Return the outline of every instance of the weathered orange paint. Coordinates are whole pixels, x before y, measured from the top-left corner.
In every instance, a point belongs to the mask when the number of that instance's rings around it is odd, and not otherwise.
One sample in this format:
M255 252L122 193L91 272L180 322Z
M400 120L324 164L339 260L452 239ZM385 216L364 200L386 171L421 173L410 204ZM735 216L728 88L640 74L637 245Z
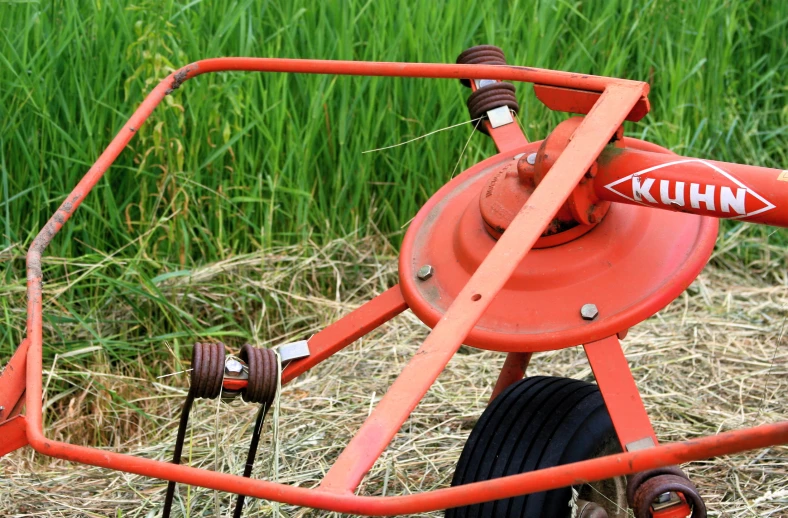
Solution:
M328 326L310 338L308 344L310 352L309 356L289 363L284 369L282 375L282 382L287 383L296 377L381 325L408 308L403 298L399 285L395 285L344 317L337 322Z
M592 108L599 98L599 93L580 89L552 86L541 84L533 84L534 92L536 96L545 106L554 111L581 114L587 114ZM632 110L627 116L625 120L637 122L643 118L650 110L650 106L648 98L644 96L638 102Z
M514 352L507 354L506 358L489 400L491 402L497 398L500 393L510 386L523 378L532 356L531 352L523 353Z
M463 343L480 348L510 352L536 352L568 347L603 339L638 324L667 305L689 286L706 264L715 244L718 226L716 219L684 214L650 210L641 206L615 204L593 231L561 245L531 250L523 260L513 262L514 272ZM496 155L475 165L454 178L432 196L411 222L401 247L399 261L400 287L410 309L429 326L435 326L444 316L448 308L498 243L489 233L480 214L479 197L488 194L484 188L490 176L513 161L519 154L536 152L542 144L537 141L518 149ZM579 309L586 303L595 303L599 309L599 317L592 321L582 320ZM417 271L424 263L434 266L435 274L425 282L417 279ZM518 230L509 228L502 239ZM556 172L553 168L546 178Z

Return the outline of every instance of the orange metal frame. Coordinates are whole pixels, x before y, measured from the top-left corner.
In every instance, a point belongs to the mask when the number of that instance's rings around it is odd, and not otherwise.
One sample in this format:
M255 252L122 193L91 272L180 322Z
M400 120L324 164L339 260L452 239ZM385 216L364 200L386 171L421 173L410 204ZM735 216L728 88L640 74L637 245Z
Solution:
M648 111L647 83L513 66L426 64L243 58L220 58L195 62L171 74L155 87L34 240L27 256L28 311L27 336L0 377L0 455L27 444L42 455L153 477L302 506L363 515L403 515L460 506L625 475L649 469L788 442L788 421L676 443L672 443L497 479L406 496L375 497L354 495L356 488L459 347L518 264L523 259L588 169L592 166L624 120L638 120ZM42 420L42 252L160 102L186 80L202 74L222 71L244 71L408 77L491 79L533 82L540 98L551 108L588 113L564 152L503 235L316 489L307 489L58 442L45 436ZM623 446L648 437L657 442L617 338L612 336L584 346ZM311 356L291 363L284 369L284 384L409 307L396 285L308 340ZM496 386L496 392L520 378L531 355L514 352L510 356ZM526 140L509 126L504 132L490 131L500 151L511 151ZM13 417L25 402L27 415ZM775 210L784 217L788 211Z

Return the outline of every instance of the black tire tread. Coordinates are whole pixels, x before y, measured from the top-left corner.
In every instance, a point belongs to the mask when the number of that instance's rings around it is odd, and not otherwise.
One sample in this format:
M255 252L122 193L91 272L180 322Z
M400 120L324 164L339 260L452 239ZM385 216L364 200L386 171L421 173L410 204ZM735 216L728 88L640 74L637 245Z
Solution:
M510 386L488 406L473 429L459 459L451 485L455 486L534 470L590 458L598 442L615 433L598 387L594 384L569 378L536 376L524 379ZM567 503L571 494L570 487L556 490L446 510L446 518L509 517L523 517L554 516L545 512L552 509L570 512Z

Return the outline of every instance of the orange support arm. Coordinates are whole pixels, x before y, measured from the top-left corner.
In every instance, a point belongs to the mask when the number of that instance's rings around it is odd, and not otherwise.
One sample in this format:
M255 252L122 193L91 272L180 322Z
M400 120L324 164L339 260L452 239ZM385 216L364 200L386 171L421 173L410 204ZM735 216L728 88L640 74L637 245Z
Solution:
M371 300L326 328L317 333L308 340L309 356L289 363L283 370L281 383L286 384L292 380L356 340L360 338L402 312L408 307L402 295L400 287L396 285Z
M651 447L657 446L657 439L636 386L627 361L617 337L612 336L605 339L585 344L584 348L623 450L628 452L641 444L650 442Z
M29 340L25 339L19 346L10 360L0 373L0 423L12 417L14 413L21 405L21 401L25 391L25 373L29 344Z
M608 146L598 158L598 170L594 183L595 193L600 199L615 202L643 205L663 209L784 227L788 227L788 170L784 170L699 159L633 149Z

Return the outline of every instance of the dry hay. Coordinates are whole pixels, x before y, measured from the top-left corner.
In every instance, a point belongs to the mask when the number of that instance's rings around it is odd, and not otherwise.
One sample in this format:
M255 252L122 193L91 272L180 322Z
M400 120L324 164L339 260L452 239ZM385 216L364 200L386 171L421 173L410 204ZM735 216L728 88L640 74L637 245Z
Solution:
M788 289L722 266L709 266L691 288L657 316L631 330L623 344L660 441L677 441L788 418L788 408L783 399L788 370L788 348L780 344ZM278 481L308 488L316 484L427 334L427 329L408 311L285 387L281 400ZM279 309L293 319L311 315L270 343L308 335L396 282L396 263L390 252L382 256L370 252L380 246L368 242L339 243L307 253L287 248L267 255L237 257L202 269L188 281L190 292L210 298L226 275L242 290L265 289L278 294ZM52 382L71 380L72 390L47 392L50 436L161 460L169 459L177 427L177 418L188 381L185 374L157 380L114 371L99 351L92 362L82 368L53 366ZM462 347L362 484L361 494L406 494L448 486L464 440L487 402L504 355ZM4 516L159 516L165 488L162 481L44 458L24 449L0 460L0 513ZM785 446L693 463L685 467L706 499L712 517L788 516L788 473ZM213 401L197 401L184 454L190 465L240 474L256 408L236 402L228 407ZM528 372L593 380L590 369L580 347L536 355ZM174 515L213 516L215 511L215 492L181 485ZM271 432L269 415L254 477L271 478ZM271 503L250 500L244 516L272 516ZM327 516L333 514L281 505L283 516ZM222 515L228 515L231 495L218 494ZM317 293L318 278L333 286L330 297ZM132 404L120 404L106 393L113 392ZM177 292L185 287L175 281L168 288Z

